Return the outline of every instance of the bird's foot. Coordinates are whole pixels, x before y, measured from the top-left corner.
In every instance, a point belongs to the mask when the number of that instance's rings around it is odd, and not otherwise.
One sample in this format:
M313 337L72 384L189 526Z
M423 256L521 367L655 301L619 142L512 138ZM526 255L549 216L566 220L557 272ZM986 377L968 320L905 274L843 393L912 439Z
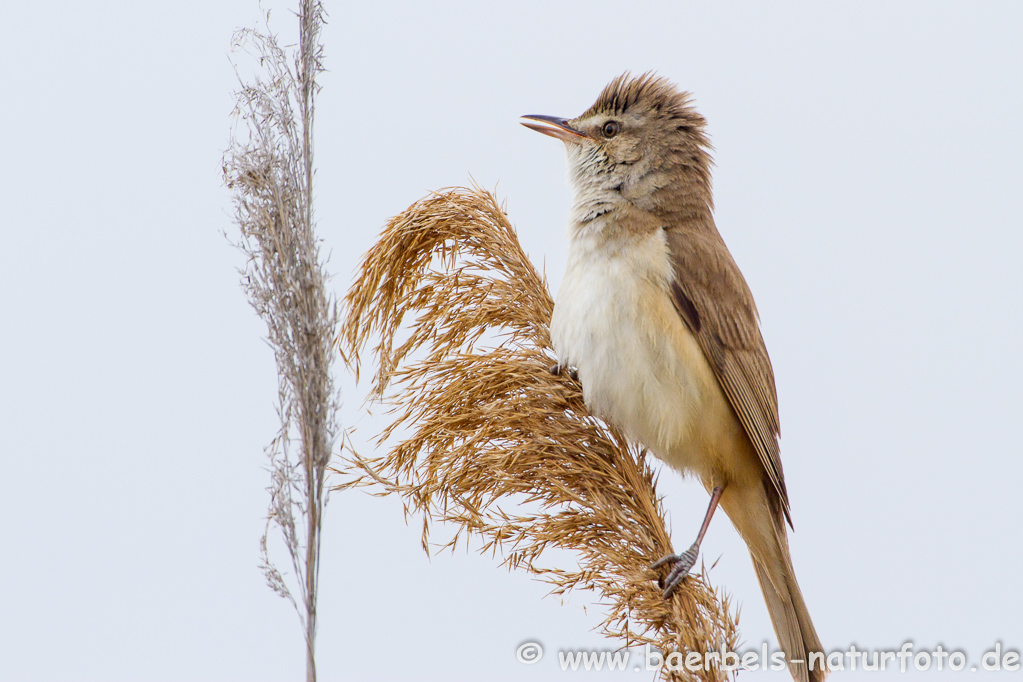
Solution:
M570 377L573 381L578 381L578 372L576 368L567 368L559 363L554 365L549 368L549 372L553 375L560 376L566 368Z
M673 565L667 576L658 580L658 586L663 589L663 598L668 599L683 581L695 563L699 552L699 544L696 543L680 555L671 554L665 555L649 567L654 570L673 563Z

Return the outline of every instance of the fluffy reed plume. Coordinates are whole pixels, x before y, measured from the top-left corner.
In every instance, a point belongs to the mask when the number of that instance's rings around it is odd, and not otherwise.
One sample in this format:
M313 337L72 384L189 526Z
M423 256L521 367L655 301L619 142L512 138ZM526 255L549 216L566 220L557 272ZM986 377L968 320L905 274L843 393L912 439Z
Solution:
M338 396L330 373L337 327L337 307L325 290L327 275L319 251L313 216L313 158L312 137L316 76L322 69L318 33L323 20L319 2L303 0L300 7L299 47L294 55L281 48L272 32L242 31L235 36L235 47L249 47L259 58L262 73L238 92L236 113L244 124L244 139L234 138L224 160L224 176L232 192L241 238L238 245L248 258L243 274L243 286L251 304L266 323L277 366L280 431L266 451L270 461L271 483L267 526L261 541L261 566L270 587L294 605L304 630L307 651L306 676L309 682L316 680L315 645L321 532L325 499L324 476L337 435ZM295 575L289 582L271 559L267 544L271 526L277 526Z
M482 539L481 552L502 551L506 565L527 570L552 584L554 594L581 588L595 591L607 609L601 632L627 646L650 644L665 653L735 650L738 632L727 602L699 576L691 576L673 599L665 602L649 564L672 549L653 475L643 453L630 448L621 434L586 413L580 385L567 375L553 376L548 369L554 362L548 328L553 306L546 284L526 257L506 216L490 192L453 188L422 200L388 223L379 241L365 257L357 280L345 298L340 347L358 374L359 353L372 338L377 366L373 395L393 406L393 420L379 438L382 444L407 435L379 459L348 454L358 478L346 485L373 485L401 496L408 511L423 515L423 545L426 550L431 521L454 523L457 530L444 547L453 547L465 533ZM578 567L549 567L539 563L547 548L569 549L578 555ZM697 679L722 680L728 672L716 666L692 674ZM665 679L689 679L690 672L662 669Z

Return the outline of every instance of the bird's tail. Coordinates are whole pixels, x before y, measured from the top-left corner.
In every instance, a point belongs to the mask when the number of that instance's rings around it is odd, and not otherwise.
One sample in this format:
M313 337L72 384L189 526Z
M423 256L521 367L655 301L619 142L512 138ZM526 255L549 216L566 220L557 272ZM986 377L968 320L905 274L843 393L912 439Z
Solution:
M786 555L784 562L775 562L773 566L753 556L753 562L780 646L786 653L790 671L797 682L820 682L827 676L823 658L816 656L812 662L809 654L824 651L817 635L793 572L791 562Z
M764 513L765 509L754 510L746 507L733 516L723 497L722 504L748 545L756 572L780 647L785 652L791 674L796 682L822 682L827 674L822 655L810 656L814 653L823 653L823 648L812 621L796 579L790 556L785 525L781 513Z

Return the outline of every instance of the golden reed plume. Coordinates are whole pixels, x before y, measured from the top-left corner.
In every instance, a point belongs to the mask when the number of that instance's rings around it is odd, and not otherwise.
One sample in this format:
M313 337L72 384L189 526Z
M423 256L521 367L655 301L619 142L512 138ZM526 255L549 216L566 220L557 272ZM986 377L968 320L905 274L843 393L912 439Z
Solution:
M643 452L630 447L622 435L586 412L581 386L566 373L554 377L548 368L555 364L548 327L554 305L545 281L526 257L505 214L491 192L458 188L437 192L389 221L379 241L367 254L345 300L339 348L358 376L360 351L372 340L377 368L373 396L391 406L392 419L378 439L382 446L403 436L382 458L366 458L348 450L348 473L359 477L341 486L374 485L402 497L407 511L423 517L423 547L427 550L430 522L454 523L457 532L443 547L453 547L465 532L481 539L480 552L500 551L506 565L531 572L554 586L554 594L580 588L594 591L607 609L600 631L626 647L649 644L680 662L688 652L736 651L738 632L727 598L709 586L703 574L691 575L672 599L665 601L649 563L673 550L652 471ZM695 672L662 669L664 679L725 680L729 672L713 665ZM578 557L577 568L540 566L546 548L568 549Z

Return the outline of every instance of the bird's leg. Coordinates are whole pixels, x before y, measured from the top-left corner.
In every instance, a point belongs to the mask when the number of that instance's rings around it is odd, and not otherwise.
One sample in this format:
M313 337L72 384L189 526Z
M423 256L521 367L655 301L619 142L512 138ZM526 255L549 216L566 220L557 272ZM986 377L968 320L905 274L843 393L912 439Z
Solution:
M553 375L560 376L562 372L566 369L562 364L558 363L550 367L548 371ZM571 379L578 382L578 372L576 368L568 368L568 372Z
M718 486L713 489L709 506L696 540L690 548L680 555L668 554L651 565L650 569L656 569L669 564L674 564L667 576L659 582L659 586L663 588L663 595L665 599L669 598L688 574L697 559L701 543L709 527L711 520L720 500L724 486Z

